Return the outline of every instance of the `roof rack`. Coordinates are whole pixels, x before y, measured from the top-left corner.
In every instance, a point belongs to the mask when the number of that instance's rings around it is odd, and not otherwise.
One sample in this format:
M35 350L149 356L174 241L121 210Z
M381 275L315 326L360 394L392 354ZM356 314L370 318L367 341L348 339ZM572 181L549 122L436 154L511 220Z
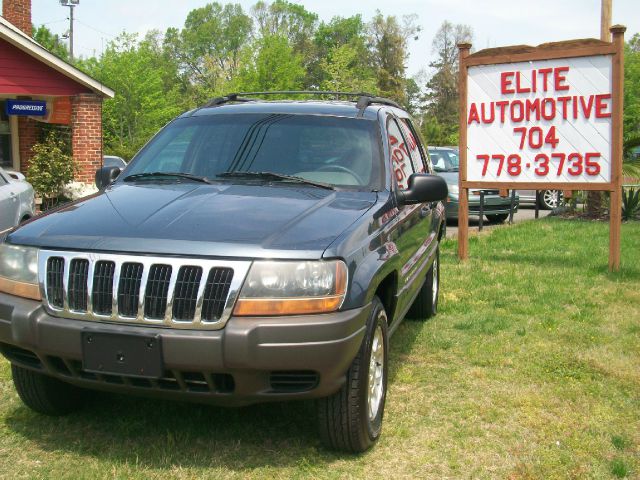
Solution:
M311 95L334 96L338 99L338 97L357 97L356 107L359 111L358 116L362 116L366 108L372 104L379 104L402 108L398 103L392 100L369 93L363 92L324 91L307 90L292 90L288 91L274 91L252 92L245 92L231 93L221 97L214 98L205 104L202 108L219 106L229 102L245 102L253 100L245 97L279 95Z

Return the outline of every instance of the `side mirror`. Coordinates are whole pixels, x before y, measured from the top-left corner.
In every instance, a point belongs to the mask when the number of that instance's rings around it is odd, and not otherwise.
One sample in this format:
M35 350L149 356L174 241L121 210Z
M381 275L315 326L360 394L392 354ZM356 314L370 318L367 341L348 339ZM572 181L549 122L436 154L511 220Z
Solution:
M115 166L109 166L107 167L103 167L96 171L95 178L95 182L97 189L101 190L116 180L116 179L123 169Z
M408 180L408 188L404 190L399 190L397 193L398 204L405 205L445 200L448 194L448 188L445 180L441 177L433 175L418 173L413 173Z

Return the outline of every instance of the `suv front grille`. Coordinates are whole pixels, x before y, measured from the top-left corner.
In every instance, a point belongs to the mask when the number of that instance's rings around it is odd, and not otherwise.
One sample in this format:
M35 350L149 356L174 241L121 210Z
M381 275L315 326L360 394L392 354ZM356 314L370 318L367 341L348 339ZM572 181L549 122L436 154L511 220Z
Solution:
M222 328L228 318L240 288L249 268L250 262L161 257L151 257L69 252L58 252L41 250L39 264L40 278L45 294L44 303L51 314L68 318L165 326L177 328L212 329Z

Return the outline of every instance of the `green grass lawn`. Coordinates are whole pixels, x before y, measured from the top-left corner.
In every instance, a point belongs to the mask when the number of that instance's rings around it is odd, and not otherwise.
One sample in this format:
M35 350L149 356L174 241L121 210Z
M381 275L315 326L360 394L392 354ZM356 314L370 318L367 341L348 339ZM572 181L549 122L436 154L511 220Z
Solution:
M62 418L48 418L33 413L21 404L13 388L8 363L0 360L0 475L4 478L386 478L640 478L640 223L623 225L622 272L614 274L607 273L608 227L606 223L549 219L498 229L470 240L471 260L461 265L456 258L456 243L448 240L442 251L442 286L439 315L427 323L405 321L391 340L390 380L382 439L373 450L359 457L323 451L316 436L312 402L262 405L237 410L106 395L100 396L80 413Z

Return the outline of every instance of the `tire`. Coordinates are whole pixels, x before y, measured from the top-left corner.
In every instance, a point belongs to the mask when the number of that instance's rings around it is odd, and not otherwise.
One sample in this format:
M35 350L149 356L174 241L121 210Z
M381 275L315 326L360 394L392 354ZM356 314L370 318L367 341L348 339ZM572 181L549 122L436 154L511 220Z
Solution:
M437 311L439 293L440 279L439 247L436 251L434 262L427 273L426 279L409 311L409 317L413 319L424 321L436 315Z
M487 215L487 219L492 223L504 223L509 216L509 214L494 214L492 215Z
M17 392L23 403L33 410L42 414L54 416L63 415L77 410L84 404L84 391L76 387L40 373L11 364L13 380Z
M380 437L387 389L388 340L387 317L384 307L378 297L374 297L372 310L367 323L365 337L358 353L346 374L346 382L339 391L331 396L317 400L317 415L320 438L328 448L345 452L360 453L370 449Z
M558 207L557 190L543 190L538 194L537 199L538 204L540 208L547 210L551 210ZM560 199L562 200L564 195L560 191Z

